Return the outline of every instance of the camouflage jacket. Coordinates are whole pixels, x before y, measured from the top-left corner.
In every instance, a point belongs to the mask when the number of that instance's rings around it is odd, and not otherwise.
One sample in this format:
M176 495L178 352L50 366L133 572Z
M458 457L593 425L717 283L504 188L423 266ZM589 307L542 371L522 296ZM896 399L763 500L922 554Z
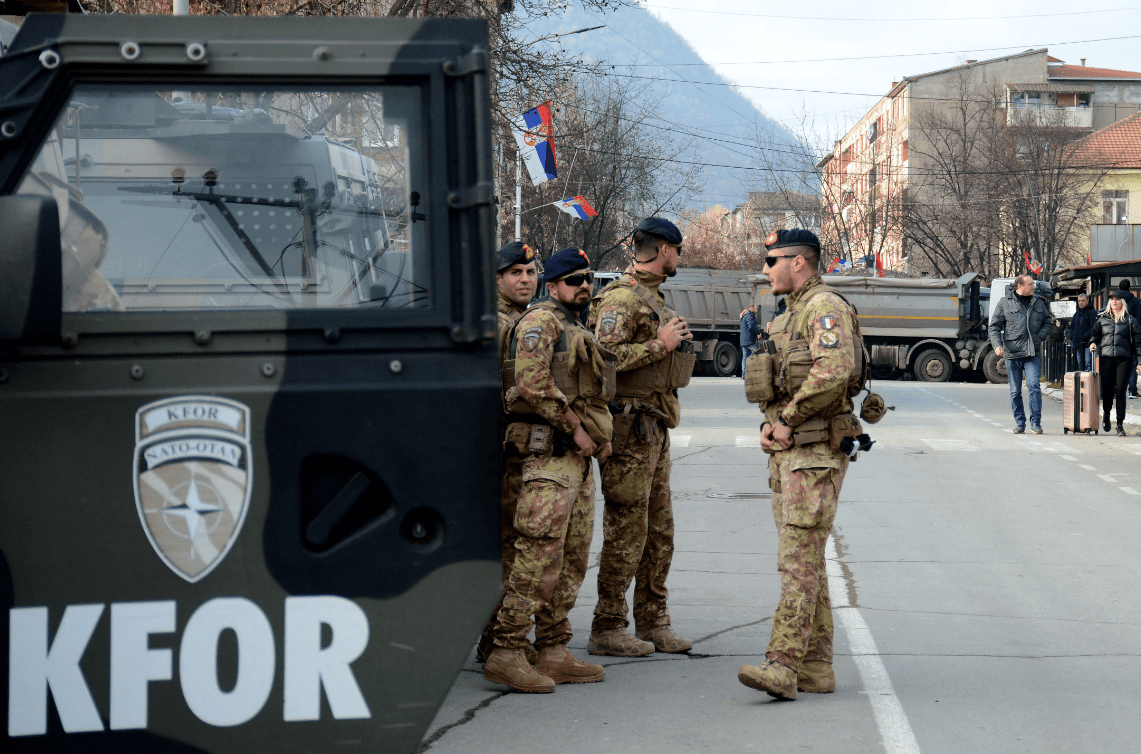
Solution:
M508 354L514 358L515 389L540 417L562 432L572 434L576 426L563 416L568 407L577 415L583 427L595 442L600 445L610 441L613 434L611 416L604 401L593 398L576 397L572 404L555 383L551 370L552 362L556 353L565 349L569 354L568 368L573 376L580 369L591 369L599 377L602 355L591 332L581 325L575 314L552 298L530 307L514 327L514 339Z
M807 342L813 363L806 378L793 396L777 387L775 397L765 408L766 419L775 424L781 416L793 428L815 415L829 417L852 411L853 404L848 396L848 382L857 366L856 351L856 334L858 329L854 309L835 293L827 292L807 296L812 289L822 284L820 276L813 276L802 289L787 296L788 311L773 321L770 336L781 351L794 342L795 328L799 327L799 338Z
M589 325L596 334L600 344L617 354L617 368L619 372L631 370L666 358L669 352L664 342L656 336L661 323L655 318L653 311L631 290L635 281L639 282L660 300L669 317L676 316L666 305L658 289L665 277L639 270L631 265L622 276L599 292L592 302ZM648 398L625 400L619 394L615 399L624 403L633 403L662 412L668 427L676 427L680 419L680 406L675 389L662 393L656 393Z
M522 307L509 300L499 293L497 305L498 311L498 327L500 358L500 363L504 362L507 347L506 336L515 322L519 320L526 311L526 307Z

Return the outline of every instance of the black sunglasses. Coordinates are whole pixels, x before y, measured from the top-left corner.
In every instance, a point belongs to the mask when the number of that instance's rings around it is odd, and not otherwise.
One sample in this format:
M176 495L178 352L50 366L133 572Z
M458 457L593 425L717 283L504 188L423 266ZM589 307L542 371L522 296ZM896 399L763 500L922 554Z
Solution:
M766 256L764 260L767 267L773 267L776 263L776 261L781 259L788 258L794 258L800 255L770 255Z
M573 287L578 287L584 284L593 284L594 278L594 273L584 273L567 276L563 278L559 281L567 284Z

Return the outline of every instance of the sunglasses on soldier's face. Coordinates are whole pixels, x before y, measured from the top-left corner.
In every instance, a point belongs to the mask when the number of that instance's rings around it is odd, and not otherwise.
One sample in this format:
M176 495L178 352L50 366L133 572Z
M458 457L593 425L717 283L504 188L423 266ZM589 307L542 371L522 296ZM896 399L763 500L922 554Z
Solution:
M594 273L584 273L567 276L560 281L572 287L579 287L585 284L593 284L594 278Z
M788 258L793 258L799 255L770 255L766 256L764 260L767 267L771 267L775 266L777 260Z

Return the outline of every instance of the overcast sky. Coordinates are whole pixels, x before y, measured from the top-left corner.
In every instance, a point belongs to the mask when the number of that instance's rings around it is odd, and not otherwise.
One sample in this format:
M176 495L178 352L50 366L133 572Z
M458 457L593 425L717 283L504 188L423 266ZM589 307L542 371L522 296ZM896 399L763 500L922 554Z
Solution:
M902 77L951 67L969 59L985 59L1033 48L1048 47L1052 55L1077 66L1086 57L1088 66L1141 71L1141 2L1137 0L1096 0L1087 5L1065 0L961 0L932 4L886 0L864 3L817 0L811 3L765 2L747 0L642 0L643 5L671 25L721 74L733 82L770 117L792 126L806 110L828 131L845 131ZM655 56L668 63L668 51L655 51Z

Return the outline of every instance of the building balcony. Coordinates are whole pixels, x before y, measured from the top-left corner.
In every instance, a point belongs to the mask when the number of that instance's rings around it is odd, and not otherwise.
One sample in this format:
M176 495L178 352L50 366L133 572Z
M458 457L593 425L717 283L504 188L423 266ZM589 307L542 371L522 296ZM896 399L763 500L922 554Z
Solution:
M1012 106L1007 106L1007 124L1013 126L1029 126L1062 127L1085 129L1092 128L1093 109L1089 107L1061 107L1051 104L1046 105Z

